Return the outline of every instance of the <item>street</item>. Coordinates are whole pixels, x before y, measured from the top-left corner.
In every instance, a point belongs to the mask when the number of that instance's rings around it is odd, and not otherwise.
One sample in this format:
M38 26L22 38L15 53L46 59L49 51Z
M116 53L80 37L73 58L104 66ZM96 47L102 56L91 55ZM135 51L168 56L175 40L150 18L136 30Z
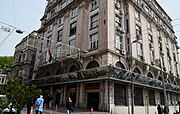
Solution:
M64 108L59 109L61 108L57 109L59 110L57 111L54 109L52 109L52 113L49 111L51 110L47 108L43 110L43 114L67 114L66 112L66 108L62 107ZM74 110L73 114L90 114L90 110L86 109L74 109ZM106 112L94 111L94 114L110 114ZM21 114L27 114L27 109L25 108L24 107ZM33 114L35 114L35 110L33 110Z

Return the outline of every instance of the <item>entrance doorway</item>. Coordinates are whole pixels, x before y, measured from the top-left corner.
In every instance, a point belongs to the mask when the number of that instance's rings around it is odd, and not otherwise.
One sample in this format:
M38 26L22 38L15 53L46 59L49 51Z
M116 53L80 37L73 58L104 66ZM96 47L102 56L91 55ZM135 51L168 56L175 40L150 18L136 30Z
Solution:
M61 93L56 93L55 105L58 105L58 107L60 103Z
M88 93L87 100L87 108L90 109L91 109L92 106L93 108L93 109L97 111L99 106L99 93L97 92L95 93Z
M73 103L73 107L75 107L76 99L76 93L74 92L70 92L69 95L69 97L71 97Z

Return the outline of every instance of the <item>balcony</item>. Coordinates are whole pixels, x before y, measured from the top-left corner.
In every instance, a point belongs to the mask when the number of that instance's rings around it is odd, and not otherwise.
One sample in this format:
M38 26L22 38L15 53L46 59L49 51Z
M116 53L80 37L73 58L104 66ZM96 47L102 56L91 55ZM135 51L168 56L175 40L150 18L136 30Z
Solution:
M40 86L52 85L70 83L74 83L87 82L105 80L111 80L123 82L128 83L132 83L132 80L135 85L141 85L141 86L153 88L158 89L163 89L163 86L162 81L152 78L148 77L144 75L132 72L126 70L111 66L103 66L105 67L101 67L90 69L82 70L74 72L57 75L50 76L36 79L30 80L29 79L29 83L33 83ZM165 81L165 86L168 92L169 91L180 92L180 88L179 88L173 84L167 83Z

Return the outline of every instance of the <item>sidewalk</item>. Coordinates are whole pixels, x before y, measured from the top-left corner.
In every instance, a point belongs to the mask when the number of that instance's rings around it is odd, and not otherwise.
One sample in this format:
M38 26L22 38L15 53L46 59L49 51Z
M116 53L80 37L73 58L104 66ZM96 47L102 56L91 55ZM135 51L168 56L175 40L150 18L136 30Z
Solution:
M90 110L86 109L81 109L75 108L73 114L90 114ZM68 114L66 112L66 108L64 107L62 107L57 110L59 111L57 111L54 109L52 109L52 114ZM50 109L47 108L43 110L43 114L50 114ZM106 112L94 111L94 114L110 114ZM27 108L23 108L22 112L20 113L23 114L27 114ZM35 114L35 110L33 110L33 114Z

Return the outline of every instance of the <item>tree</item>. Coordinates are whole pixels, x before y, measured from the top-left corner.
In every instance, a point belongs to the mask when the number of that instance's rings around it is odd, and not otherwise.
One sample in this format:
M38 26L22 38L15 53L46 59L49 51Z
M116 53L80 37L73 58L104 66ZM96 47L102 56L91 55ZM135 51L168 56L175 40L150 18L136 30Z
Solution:
M10 68L12 64L14 58L12 57L14 56L0 56L0 67L5 68Z
M10 79L4 87L2 91L2 93L6 95L9 102L13 104L13 106L17 108L17 114L20 114L22 109L23 109L24 105L32 98L36 98L40 95L42 91L41 90L36 88L36 85L32 84L33 85L25 85L24 80L24 78L22 77L14 77Z

